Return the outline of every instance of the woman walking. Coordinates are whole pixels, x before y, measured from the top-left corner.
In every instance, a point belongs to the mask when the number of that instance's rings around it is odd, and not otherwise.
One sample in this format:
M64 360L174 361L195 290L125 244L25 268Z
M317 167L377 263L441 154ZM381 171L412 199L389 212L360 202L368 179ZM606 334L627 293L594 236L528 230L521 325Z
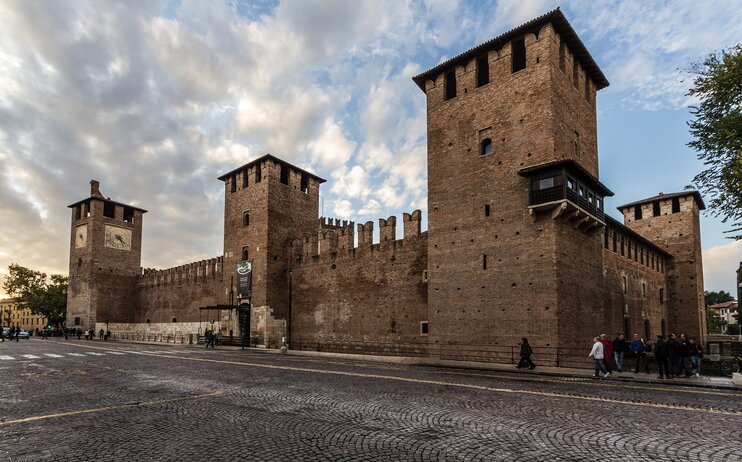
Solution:
M594 344L591 351L588 356L593 358L595 362L595 366L594 377L597 378L599 377L599 373L602 372L606 378L610 376L610 372L608 372L603 363L604 355L604 347L600 337L595 336L594 339Z
M523 368L527 365L529 369L533 369L536 367L530 358L533 352L528 342L527 338L523 337L520 350L520 360L516 368Z

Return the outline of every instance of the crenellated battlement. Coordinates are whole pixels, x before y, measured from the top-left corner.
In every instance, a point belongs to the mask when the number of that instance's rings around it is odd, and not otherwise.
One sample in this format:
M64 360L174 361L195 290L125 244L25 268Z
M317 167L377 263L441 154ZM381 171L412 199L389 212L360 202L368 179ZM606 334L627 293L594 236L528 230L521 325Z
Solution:
M223 272L223 257L220 256L206 260L203 260L165 269L141 268L141 272L138 279L138 286L145 287L175 285L180 285L184 283L198 282L209 279L220 278Z
M374 223L370 221L356 224L352 221L343 221L324 218L320 218L320 229L316 234L306 235L300 239L294 239L290 244L290 254L294 263L317 261L333 261L345 258L355 258L359 255L389 250L394 251L405 246L410 246L428 233L421 233L421 210L416 210L411 213L403 213L403 229L404 239L397 239L397 217L391 216L385 219L379 218L379 233L380 243L373 244ZM358 245L353 245L357 231Z
M343 220L335 218L327 217L319 217L319 230L330 229L335 229L335 230L354 226L354 222L349 220Z

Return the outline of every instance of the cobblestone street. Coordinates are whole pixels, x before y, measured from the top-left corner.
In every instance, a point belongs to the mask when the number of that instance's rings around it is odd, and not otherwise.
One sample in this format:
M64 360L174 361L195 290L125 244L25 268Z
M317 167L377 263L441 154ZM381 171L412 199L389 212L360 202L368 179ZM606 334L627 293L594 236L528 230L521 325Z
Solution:
M63 460L233 460L318 461L365 460L369 461L444 460L742 460L742 393L738 391L703 389L586 379L525 376L516 374L405 366L356 361L279 355L266 352L92 341L32 340L0 344L0 459L12 461Z

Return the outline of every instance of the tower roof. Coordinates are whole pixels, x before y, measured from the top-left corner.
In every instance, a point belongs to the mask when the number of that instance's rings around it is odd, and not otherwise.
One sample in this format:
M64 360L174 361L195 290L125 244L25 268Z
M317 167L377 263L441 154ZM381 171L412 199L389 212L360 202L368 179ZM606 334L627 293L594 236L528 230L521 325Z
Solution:
M314 174L294 165L279 158L269 153L268 153L260 157L218 177L219 180L224 181L229 177L240 171L265 160L271 160L277 163L286 165L295 170L308 175L313 178L319 183L324 183L326 180Z
M560 9L558 7L551 11L458 55L414 77L413 80L421 90L425 91L425 82L441 73L447 68L456 65L461 65L484 52L490 50L499 50L504 45L514 39L528 32L538 32L546 23L552 23L556 32L562 36L570 50L576 55L586 72L592 79L598 90L606 87L610 84Z
M688 190L680 192L667 194L661 193L655 196L626 204L616 207L619 211L623 212L623 209L635 206L636 205L644 204L654 202L660 200L664 200L679 197L684 197L690 195L692 195L698 206L699 210L703 210L706 208L701 195L697 190Z
M85 202L92 200L97 200L128 208L134 209L139 211L143 213L147 213L147 210L134 206L114 201L109 198L104 197L100 191L99 187L100 183L96 180L90 180L91 189L91 193L89 197L76 202L72 204L68 205L68 208L73 208Z

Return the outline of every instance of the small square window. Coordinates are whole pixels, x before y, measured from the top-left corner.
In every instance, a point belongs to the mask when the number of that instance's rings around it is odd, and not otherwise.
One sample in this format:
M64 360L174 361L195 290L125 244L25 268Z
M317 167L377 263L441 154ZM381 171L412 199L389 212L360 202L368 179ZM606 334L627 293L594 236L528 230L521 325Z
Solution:
M573 190L575 189L575 183L573 179L568 177L567 180L567 188Z
M420 324L420 335L423 336L427 336L429 333L429 326L428 321L421 321Z
M578 188L578 193L580 197L584 197L585 195L585 188L581 185L579 185Z

